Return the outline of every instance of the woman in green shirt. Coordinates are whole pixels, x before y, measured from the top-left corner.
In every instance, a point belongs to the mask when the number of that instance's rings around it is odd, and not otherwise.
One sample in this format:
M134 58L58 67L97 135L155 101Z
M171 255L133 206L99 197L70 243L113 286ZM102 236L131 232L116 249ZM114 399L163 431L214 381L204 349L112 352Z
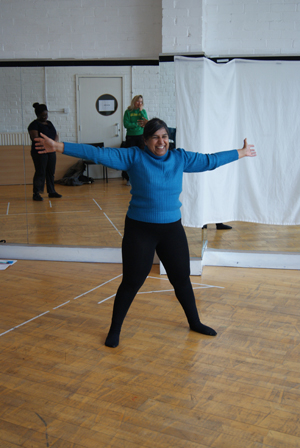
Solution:
M144 149L144 140L143 136L144 128L148 120L147 112L143 108L144 104L142 95L137 95L133 97L130 105L125 112L123 120L124 126L126 129L126 148L137 146L141 149ZM129 187L131 185L129 179L128 173L126 171L122 171L122 178L126 180Z
M142 149L144 148L144 141L143 137L144 127L148 120L147 114L144 108L143 95L136 95L132 100L130 105L125 112L123 122L126 129L126 146L131 147L136 146Z

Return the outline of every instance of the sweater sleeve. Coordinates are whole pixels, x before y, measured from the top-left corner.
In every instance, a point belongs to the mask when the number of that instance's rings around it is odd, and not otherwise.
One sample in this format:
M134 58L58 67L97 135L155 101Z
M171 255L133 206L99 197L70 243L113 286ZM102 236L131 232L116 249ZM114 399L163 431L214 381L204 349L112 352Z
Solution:
M211 154L205 154L194 152L189 152L182 149L184 160L184 172L201 172L209 170L213 170L219 167L232 162L238 160L238 151L236 150L225 151L217 153Z
M135 123L131 122L130 117L130 111L128 110L126 110L124 114L123 122L126 129L130 129L133 130L139 128L139 126Z
M135 161L139 156L138 152L138 148L133 147L131 148L123 148L95 147L91 145L83 144L70 143L64 142L64 154L86 160L91 160L97 164L101 164L110 168L121 170L128 170Z
M141 112L142 117L146 119L147 121L148 119L147 113L145 109L144 108Z

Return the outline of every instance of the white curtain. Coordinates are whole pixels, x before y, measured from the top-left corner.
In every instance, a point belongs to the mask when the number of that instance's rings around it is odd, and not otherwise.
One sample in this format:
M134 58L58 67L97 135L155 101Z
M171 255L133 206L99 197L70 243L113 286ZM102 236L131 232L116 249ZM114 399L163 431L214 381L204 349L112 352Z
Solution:
M193 174L184 174L182 200L182 217L184 226L201 227L205 224L232 221L244 221L269 224L286 225L300 225L300 61L253 61L237 59L225 64L217 64L204 58L199 59L175 57L177 124L176 146L191 151L206 153L213 153L225 150L242 148L245 136L250 144L254 144L257 152L257 158L245 158L209 172Z

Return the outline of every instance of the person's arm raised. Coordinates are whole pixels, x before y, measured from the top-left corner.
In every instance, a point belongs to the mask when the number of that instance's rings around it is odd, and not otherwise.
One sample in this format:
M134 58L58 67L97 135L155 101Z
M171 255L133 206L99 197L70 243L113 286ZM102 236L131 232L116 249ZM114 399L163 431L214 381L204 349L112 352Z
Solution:
M239 159L245 157L254 157L256 156L256 152L254 148L254 145L249 145L247 142L247 138L244 139L244 144L243 148L239 149L238 148Z
M63 153L64 151L64 143L55 141L49 138L45 135L41 133L40 135L42 135L39 137L34 139L35 143L35 147L39 154L51 153L56 152Z

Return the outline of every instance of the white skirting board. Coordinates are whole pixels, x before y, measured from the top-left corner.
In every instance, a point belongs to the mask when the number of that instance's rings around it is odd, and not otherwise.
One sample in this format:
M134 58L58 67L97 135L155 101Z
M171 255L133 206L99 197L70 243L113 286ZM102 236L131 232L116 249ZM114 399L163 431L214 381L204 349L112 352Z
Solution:
M52 261L79 262L106 263L122 263L122 259L121 248L89 247L55 246L28 245L10 244L4 244L0 244L0 259L29 260ZM160 262L155 254L154 260L154 264L158 264Z
M237 251L213 249L204 249L203 258L191 258L190 265L191 275L201 275L204 267L207 266L235 267L252 268L279 269L300 270L300 253L296 252L275 252L253 251ZM160 262L160 274L165 276L166 272L162 264Z
M279 269L283 269L300 270L300 252L283 252L261 251L237 251L213 249L205 249L202 262L203 266L214 266L233 267L256 268Z
M111 263L122 263L121 248L88 247L56 246L52 246L9 244L0 244L0 259L55 261L78 262ZM300 270L300 253L286 252L238 251L211 249L206 248L203 253L203 258L191 258L191 275L201 275L204 266L241 267L250 268L287 269ZM160 272L163 276L166 272L160 262ZM155 254L154 264L159 264L159 259Z

